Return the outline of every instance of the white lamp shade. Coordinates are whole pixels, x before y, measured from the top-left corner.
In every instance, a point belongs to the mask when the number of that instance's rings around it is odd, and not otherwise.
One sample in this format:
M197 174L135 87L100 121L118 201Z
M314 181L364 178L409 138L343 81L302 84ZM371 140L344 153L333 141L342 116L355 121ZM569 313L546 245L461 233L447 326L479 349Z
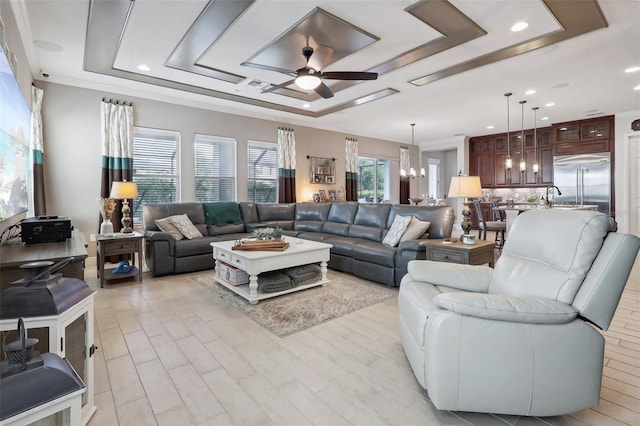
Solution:
M459 197L469 198L474 197L482 197L482 191L480 179L478 176L454 176L451 180L448 197L452 198Z
M137 183L128 181L124 181L122 182L113 182L110 194L110 198L117 199L131 199L138 197Z

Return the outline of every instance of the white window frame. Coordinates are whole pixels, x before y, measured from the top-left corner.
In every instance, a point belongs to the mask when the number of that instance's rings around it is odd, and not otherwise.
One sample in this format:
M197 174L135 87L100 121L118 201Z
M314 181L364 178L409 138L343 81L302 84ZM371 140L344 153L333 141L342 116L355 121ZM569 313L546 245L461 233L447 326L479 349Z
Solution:
M237 201L237 144L236 139L227 137L195 133L194 136L193 150L194 154L194 198L198 202ZM216 164L217 173L212 170L211 173L205 174L199 169L198 162L200 153L198 151L198 144L209 145L213 145L218 144L228 149L231 148L232 151L229 157L225 158L216 157L209 160ZM227 197L221 196L224 194L217 194L217 196L213 196L209 194L205 197L199 196L197 186L199 180L220 181L226 180L231 182L230 192Z

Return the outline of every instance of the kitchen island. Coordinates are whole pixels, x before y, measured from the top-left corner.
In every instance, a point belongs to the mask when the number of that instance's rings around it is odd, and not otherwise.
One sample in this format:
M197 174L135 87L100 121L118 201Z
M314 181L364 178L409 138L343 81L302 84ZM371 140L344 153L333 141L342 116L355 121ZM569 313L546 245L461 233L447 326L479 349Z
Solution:
M505 240L508 235L511 226L516 217L523 212L534 209L544 209L551 208L561 210L585 210L598 211L598 205L569 205L571 204L554 205L551 207L544 205L532 203L526 204L518 204L511 206L499 206L494 208L505 213L506 227L505 236Z

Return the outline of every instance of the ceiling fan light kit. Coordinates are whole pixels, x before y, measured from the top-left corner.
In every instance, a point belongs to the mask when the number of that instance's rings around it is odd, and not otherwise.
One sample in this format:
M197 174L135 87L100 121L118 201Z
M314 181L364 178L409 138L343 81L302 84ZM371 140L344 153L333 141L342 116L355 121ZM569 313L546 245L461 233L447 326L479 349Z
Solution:
M321 83L321 79L316 75L310 72L311 70L300 70L298 75L295 79L295 84L301 88L307 90L312 90L318 87Z

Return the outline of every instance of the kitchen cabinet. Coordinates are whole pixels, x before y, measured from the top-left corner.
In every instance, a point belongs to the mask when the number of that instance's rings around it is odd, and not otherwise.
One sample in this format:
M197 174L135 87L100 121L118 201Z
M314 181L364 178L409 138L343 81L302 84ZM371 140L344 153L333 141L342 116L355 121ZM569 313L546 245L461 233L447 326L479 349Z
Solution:
M471 176L479 176L482 187L494 187L495 161L495 155L492 153L486 153L484 154L477 154L470 156L470 164L469 171Z
M603 152L612 152L614 137L614 116L607 116L584 120L554 124L553 129L555 138L554 145L554 155L570 155Z

